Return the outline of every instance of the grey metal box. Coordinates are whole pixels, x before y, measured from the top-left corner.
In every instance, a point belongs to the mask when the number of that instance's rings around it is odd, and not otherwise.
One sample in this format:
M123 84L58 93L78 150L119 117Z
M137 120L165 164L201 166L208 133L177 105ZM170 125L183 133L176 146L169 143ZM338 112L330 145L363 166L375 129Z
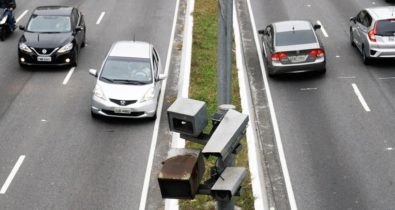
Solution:
M195 137L199 136L203 131L203 129L207 126L208 122L207 106L205 102L186 98L179 98L168 108L167 112L170 130L182 134L189 135Z

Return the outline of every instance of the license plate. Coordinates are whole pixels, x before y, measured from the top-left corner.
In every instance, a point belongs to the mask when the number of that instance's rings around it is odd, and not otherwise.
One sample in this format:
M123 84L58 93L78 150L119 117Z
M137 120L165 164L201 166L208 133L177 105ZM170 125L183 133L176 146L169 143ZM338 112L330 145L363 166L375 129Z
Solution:
M125 108L114 108L114 112L116 113L123 114L129 114L133 111L131 109Z
M290 56L289 58L291 62L295 63L302 62L306 61L307 57L306 55L300 55L298 56Z
M37 61L42 62L51 62L52 61L51 57L45 57L47 56L43 57L45 56L39 56L38 58L37 56Z

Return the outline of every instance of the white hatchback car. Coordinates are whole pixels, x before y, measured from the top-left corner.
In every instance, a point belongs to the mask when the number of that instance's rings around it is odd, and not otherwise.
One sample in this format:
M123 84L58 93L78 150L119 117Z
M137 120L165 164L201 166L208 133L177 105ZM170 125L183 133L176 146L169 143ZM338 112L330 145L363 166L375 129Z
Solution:
M91 113L93 117L102 116L124 118L155 118L156 116L158 101L161 91L161 81L167 77L163 72L159 55L155 49L151 44L145 42L129 41L119 41L113 44L103 63L99 72L94 69L89 69L89 73L97 77L97 81L93 93L91 107Z

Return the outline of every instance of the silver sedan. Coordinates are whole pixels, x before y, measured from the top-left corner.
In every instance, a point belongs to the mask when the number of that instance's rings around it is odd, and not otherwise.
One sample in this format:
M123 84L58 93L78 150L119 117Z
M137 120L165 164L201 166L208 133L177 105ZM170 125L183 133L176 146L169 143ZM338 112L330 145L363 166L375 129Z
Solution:
M277 74L317 71L322 73L326 73L326 62L325 51L314 30L320 29L321 25L312 25L309 21L299 20L288 21L276 22L269 25L263 30L258 30L262 37L263 54L267 65L267 70L270 77Z

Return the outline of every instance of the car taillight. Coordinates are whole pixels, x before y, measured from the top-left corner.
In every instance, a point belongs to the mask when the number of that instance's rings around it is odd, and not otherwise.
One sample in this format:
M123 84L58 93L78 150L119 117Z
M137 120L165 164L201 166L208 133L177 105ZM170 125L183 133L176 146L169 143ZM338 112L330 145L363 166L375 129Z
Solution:
M288 57L288 56L287 54L283 52L278 52L280 53L276 53L272 54L271 59L272 57L272 61L279 61L283 59Z
M325 53L323 49L313 49L315 50L311 50L309 53L309 55L317 57L324 57Z
M377 23L376 21L372 30L368 32L368 37L370 41L375 42L376 42L376 38L375 36L377 33Z

